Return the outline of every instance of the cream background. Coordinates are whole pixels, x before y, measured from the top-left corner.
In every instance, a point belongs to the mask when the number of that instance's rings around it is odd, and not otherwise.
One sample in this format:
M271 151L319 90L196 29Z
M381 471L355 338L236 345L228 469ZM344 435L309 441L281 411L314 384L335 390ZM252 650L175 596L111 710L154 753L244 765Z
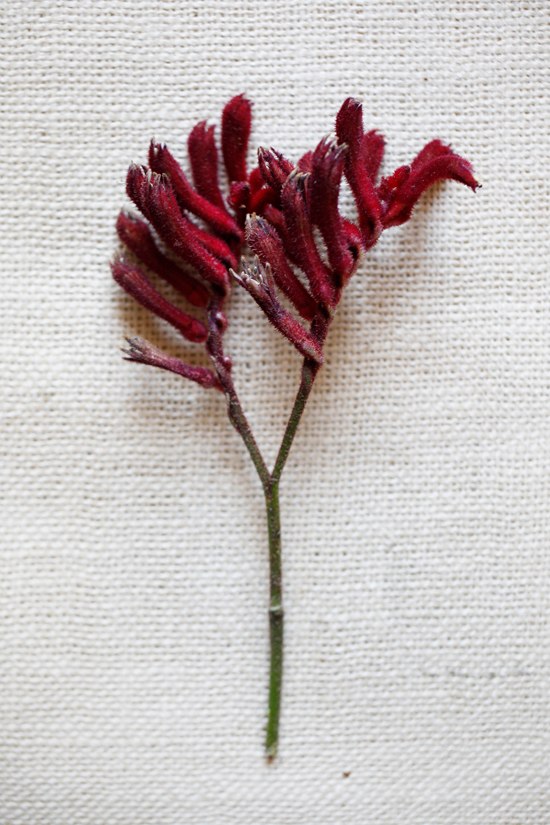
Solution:
M548 13L543 0L448 0L444 2L175 2L156 0L53 2L3 0L1 40L2 288L2 433L0 823L14 825L543 825L550 820L548 785L548 591L550 416L550 303L548 269ZM123 335L139 333L161 344L175 339L118 293L107 272L128 162L143 159L152 134L182 155L185 135L198 119L216 117L227 98L243 90L255 101L254 144L271 143L295 157L331 129L338 106L349 93L364 99L368 126L380 128L389 140L387 170L407 160L431 137L440 136L473 161L483 188L475 195L454 183L433 190L407 226L387 232L349 288L331 335L328 356L284 477L282 491L287 628L281 759L270 769L262 761L267 653L265 538L260 490L239 441L224 419L223 400L165 373L126 364L118 357ZM268 455L273 457L297 380L298 360L241 293L234 299L229 339L244 403Z

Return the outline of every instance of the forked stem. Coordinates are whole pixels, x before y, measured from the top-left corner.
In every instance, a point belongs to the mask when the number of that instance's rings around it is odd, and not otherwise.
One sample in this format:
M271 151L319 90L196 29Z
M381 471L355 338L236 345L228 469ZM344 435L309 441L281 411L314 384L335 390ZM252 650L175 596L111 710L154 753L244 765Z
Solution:
M282 553L279 496L279 483L299 424L320 365L316 361L304 359L300 384L272 472L269 471L246 418L235 389L227 359L223 352L219 309L213 301L210 308L208 348L215 365L217 374L228 401L228 414L230 421L241 437L250 455L262 485L265 499L269 549L269 618L270 658L268 708L265 745L266 758L270 763L276 758L278 746L283 667L284 616L282 581ZM317 333L323 342L328 324L323 323L322 334Z

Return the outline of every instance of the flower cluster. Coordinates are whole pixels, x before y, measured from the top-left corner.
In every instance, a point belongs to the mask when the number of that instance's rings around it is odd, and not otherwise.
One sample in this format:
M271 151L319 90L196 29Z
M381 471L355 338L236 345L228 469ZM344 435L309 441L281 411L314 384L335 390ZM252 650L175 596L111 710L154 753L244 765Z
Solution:
M268 760L273 760L277 752L283 663L283 593L279 482L323 356L323 347L332 317L363 250L373 247L384 229L406 222L423 191L440 179L454 179L476 189L471 165L439 140L429 142L411 163L380 179L385 140L377 131L364 131L361 104L349 97L337 115L335 136L324 138L294 164L275 149L259 148L255 168L246 169L251 125L251 104L242 94L230 100L223 110L221 125L221 158L226 181L225 198L220 183L220 155L213 127L201 121L188 136L188 155L192 182L166 146L151 142L147 166L131 165L127 178L127 193L143 217L121 212L116 230L131 259L119 257L112 263L113 278L138 302L177 329L186 340L204 345L213 367L192 366L138 338L128 339L127 360L165 369L225 394L229 419L241 437L259 477L265 497L269 555L269 611L270 665L265 748ZM233 280L248 292L271 323L303 357L300 383L273 467L269 469L252 432L233 383L231 359L224 353L223 337L227 324L224 307ZM358 219L356 223L341 215L340 189L345 178L356 202ZM179 292L188 305L186 311L167 299L152 281L152 273Z
M393 174L379 179L384 150L384 137L376 131L364 131L361 103L349 97L337 113L335 137L324 138L295 164L273 149L259 148L256 167L246 170L251 123L251 104L242 94L227 102L221 118L221 158L229 192L225 198L220 183L220 156L213 127L201 121L190 132L187 146L192 183L166 145L151 142L147 166L130 165L126 191L144 219L122 211L117 220L118 236L133 258L117 257L111 267L116 282L142 305L176 328L188 341L205 344L214 368L193 367L137 338L130 339L127 359L169 370L208 387L227 391L227 378L231 365L218 340L227 326L223 309L232 278L250 294L275 328L287 338L304 358L319 366L323 359L323 346L330 321L345 286L355 270L361 251L374 246L384 229L406 222L423 191L440 179L454 179L476 189L471 165L439 140L433 140L422 149L410 165L399 167ZM202 319L180 308L163 296L144 269L173 286L191 306L202 312ZM340 187L345 176L357 205L357 224L343 217L339 204ZM238 263L246 246L254 257L252 263Z

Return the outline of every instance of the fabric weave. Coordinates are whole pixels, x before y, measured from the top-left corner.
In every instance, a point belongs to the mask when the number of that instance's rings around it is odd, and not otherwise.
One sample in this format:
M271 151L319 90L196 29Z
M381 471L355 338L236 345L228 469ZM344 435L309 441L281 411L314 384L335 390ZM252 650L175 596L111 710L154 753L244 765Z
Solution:
M548 266L548 13L543 0L272 1L79 0L3 0L0 32L2 167L0 258L2 273L2 521L0 563L0 823L20 825L545 825L550 819L548 771L548 549L550 542L550 296ZM193 349L121 294L108 273L128 163L144 161L152 135L184 160L187 132L202 118L216 122L224 102L241 91L254 101L253 145L272 145L294 160L334 128L335 113L348 94L364 100L366 126L387 135L386 171L409 161L428 140L439 137L472 162L483 188L475 194L451 182L426 194L408 225L387 231L348 288L326 346L326 358L281 485L286 613L286 652L280 759L268 768L262 755L268 661L266 542L262 494L242 445L226 420L223 397L169 374L122 361L123 335L138 335L188 360ZM267 456L273 460L298 381L299 358L241 289L232 296L227 343L243 403Z

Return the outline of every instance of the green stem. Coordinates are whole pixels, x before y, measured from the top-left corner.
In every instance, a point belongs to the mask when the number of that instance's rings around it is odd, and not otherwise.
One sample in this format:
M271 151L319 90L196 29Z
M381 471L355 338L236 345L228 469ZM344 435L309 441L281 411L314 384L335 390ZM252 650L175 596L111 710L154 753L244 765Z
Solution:
M305 360L302 369L302 374L301 381L293 407L285 430L272 474L272 481L279 482L283 470L307 401L311 391L316 374L319 368L317 363L309 360Z
M269 614L270 656L270 664L268 710L265 746L268 761L273 761L277 753L281 698L281 693L283 666L283 645L284 615L282 597L281 532L278 482L274 482L265 496L269 544L270 591Z
M270 660L268 710L265 745L267 761L272 762L276 756L278 745L283 667L283 649L284 621L282 579L282 557L279 494L279 482L316 375L320 365L308 358L303 363L301 380L295 401L284 433L273 471L269 471L243 411L232 380L230 363L223 353L222 335L223 323L220 319L220 303L214 300L209 307L209 335L207 346L216 367L217 374L227 399L229 419L241 437L250 455L263 487L265 497L269 547L269 572L270 587L269 614ZM315 319L313 325L321 344L324 340L330 318Z

